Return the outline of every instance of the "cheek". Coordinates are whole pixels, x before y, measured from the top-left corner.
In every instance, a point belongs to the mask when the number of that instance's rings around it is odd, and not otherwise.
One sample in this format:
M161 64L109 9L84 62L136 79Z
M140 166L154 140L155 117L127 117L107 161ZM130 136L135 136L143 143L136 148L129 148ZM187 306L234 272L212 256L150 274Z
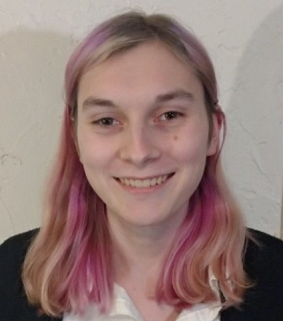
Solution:
M172 143L175 148L175 153L179 155L179 159L185 162L192 161L199 161L203 160L205 162L208 151L208 132L205 128L201 130L194 128L195 130L191 129L181 134L175 135L172 136Z
M179 150L178 154L179 156L179 160L184 163L189 165L190 164L194 164L202 166L206 161L207 154L207 150L205 147L198 145L193 142L187 142L187 146L180 149Z
M101 169L105 164L106 166L107 161L110 157L110 153L106 147L105 149L105 145L100 142L95 140L92 138L86 136L80 135L78 137L78 146L80 158L80 160L82 164L85 169L85 171L90 170L97 170Z

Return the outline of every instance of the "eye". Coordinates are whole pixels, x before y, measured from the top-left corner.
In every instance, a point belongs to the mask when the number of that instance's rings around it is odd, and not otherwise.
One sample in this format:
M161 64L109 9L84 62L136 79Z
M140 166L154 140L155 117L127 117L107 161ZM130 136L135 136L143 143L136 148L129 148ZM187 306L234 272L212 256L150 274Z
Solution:
M101 118L95 121L93 121L93 124L97 125L101 127L109 127L117 125L119 125L119 122L113 118L109 117L103 117L105 118Z
M183 115L182 113L174 111L170 111L168 112L167 112L163 114L159 117L159 120L163 121L167 121L174 120L174 119L182 117Z

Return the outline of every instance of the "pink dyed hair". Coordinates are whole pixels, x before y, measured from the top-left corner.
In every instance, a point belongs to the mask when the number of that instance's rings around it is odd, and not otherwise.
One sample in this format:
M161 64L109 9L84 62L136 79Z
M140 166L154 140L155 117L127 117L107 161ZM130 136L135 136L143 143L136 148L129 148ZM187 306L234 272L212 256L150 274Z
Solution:
M196 38L173 19L163 15L148 15L132 12L111 18L92 31L82 42L71 57L67 65L65 81L66 103L59 150L47 188L43 225L33 242L26 257L22 276L25 289L30 302L38 307L46 314L57 316L67 311L81 312L89 302L95 302L102 312L108 311L111 305L114 284L110 253L111 242L108 232L105 205L92 189L87 180L78 156L74 137L77 107L77 95L80 78L90 67L100 63L112 55L122 52L149 40L157 40L165 43L174 54L192 67L202 84L205 95L207 113L210 124L210 137L212 133L212 115L216 114L220 123L225 122L224 116L217 104L217 85L213 66L206 51ZM156 291L156 299L180 308L188 307L197 303L215 301L216 297L208 282L209 270L214 273L226 298L226 306L240 302L247 284L242 262L246 233L241 215L226 188L218 160L219 153L208 158L204 174L200 184L191 198L187 217L176 236L160 277Z

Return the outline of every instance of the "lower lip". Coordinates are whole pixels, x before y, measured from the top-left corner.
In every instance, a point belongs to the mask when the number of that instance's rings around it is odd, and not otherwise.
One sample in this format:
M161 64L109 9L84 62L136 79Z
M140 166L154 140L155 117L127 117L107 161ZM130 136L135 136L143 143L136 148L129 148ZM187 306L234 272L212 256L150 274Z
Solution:
M165 181L158 185L157 185L146 187L141 188L137 187L129 186L122 183L117 179L115 179L118 184L124 189L129 192L135 194L141 194L150 193L155 191L161 188L167 184L170 179L175 175L173 174L171 174Z

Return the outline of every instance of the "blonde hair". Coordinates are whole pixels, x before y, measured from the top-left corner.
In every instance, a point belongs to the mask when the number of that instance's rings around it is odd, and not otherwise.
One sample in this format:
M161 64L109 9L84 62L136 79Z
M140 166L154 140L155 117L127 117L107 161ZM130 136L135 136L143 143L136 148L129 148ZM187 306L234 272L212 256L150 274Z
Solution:
M72 55L67 65L65 81L66 104L59 150L49 182L46 195L45 216L43 225L30 248L25 259L23 271L23 282L29 301L40 308L46 314L57 316L67 311L81 312L90 301L96 303L102 313L109 311L113 297L114 276L111 266L111 253L107 223L105 205L90 186L78 157L73 136L73 121L76 117L78 87L81 77L89 67L107 59L112 55L128 50L146 41L155 40L161 41L180 58L192 67L203 87L208 118L211 124L212 115L216 115L219 122L225 124L225 117L218 107L217 85L213 66L205 49L195 37L172 18L162 15L147 15L135 12L130 12L110 19L95 28L82 42ZM208 157L203 177L197 189L191 197L188 214L176 236L160 277L156 289L156 301L164 301L177 308L186 308L198 303L215 301L217 297L209 285L208 278L209 270L213 272L219 283L220 290L225 294L225 306L234 305L239 303L248 284L243 267L242 259L247 235L242 216L232 197L227 191L218 160L221 147L216 155Z

